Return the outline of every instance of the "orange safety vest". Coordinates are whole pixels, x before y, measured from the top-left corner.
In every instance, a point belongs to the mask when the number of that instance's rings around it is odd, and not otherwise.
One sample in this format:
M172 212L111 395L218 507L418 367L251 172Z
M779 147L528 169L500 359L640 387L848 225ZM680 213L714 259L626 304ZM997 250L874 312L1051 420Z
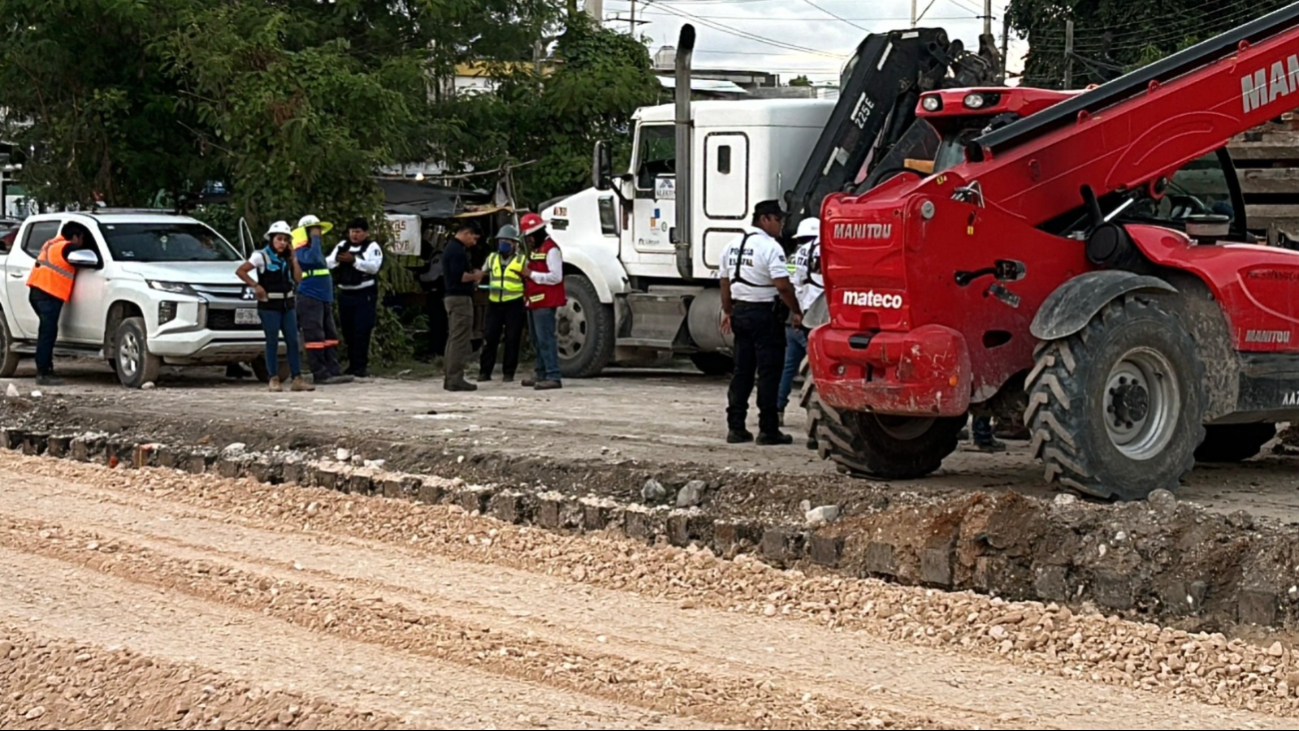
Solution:
M76 271L68 261L65 252L70 243L60 235L42 245L38 259L27 280L27 285L40 290L65 302L71 299Z

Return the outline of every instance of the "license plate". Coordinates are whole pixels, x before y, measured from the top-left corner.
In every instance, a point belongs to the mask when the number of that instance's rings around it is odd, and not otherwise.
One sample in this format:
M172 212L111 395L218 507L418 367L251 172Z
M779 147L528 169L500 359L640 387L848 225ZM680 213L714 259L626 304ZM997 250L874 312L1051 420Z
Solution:
M260 324L260 317L257 310L249 308L234 310L234 321L236 325L256 325Z

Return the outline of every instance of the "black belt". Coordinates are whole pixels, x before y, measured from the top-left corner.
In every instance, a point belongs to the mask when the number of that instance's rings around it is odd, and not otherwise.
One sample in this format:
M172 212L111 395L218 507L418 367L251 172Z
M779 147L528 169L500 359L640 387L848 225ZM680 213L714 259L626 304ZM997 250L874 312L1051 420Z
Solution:
M778 301L774 299L762 302L756 302L741 300L737 300L733 301L733 308L742 308L746 307L753 308L770 308L776 305Z

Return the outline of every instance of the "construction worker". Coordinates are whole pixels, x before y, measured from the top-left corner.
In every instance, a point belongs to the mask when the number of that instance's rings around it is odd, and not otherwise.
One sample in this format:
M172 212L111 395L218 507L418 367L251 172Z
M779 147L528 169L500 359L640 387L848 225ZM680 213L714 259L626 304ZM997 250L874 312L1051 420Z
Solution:
M800 222L794 241L798 246L792 264L792 283L802 312L807 312L825 289L820 269L820 248L819 244L820 222L818 218L807 218ZM784 367L778 395L778 405L781 426L784 426L784 413L789 401L795 378L807 353L808 330L801 325L789 324L786 330L786 349ZM809 436L808 448L815 449L815 436Z
M536 356L535 377L523 379L522 386L540 390L562 389L562 375L559 364L558 349L557 310L567 303L561 250L548 234L545 221L536 212L523 215L520 223L528 244L528 260L524 283L530 338Z
M472 352L472 336L474 315L473 298L476 287L483 279L485 273L472 267L469 250L478 243L481 233L477 224L470 219L462 219L458 225L455 236L447 245L443 253L443 266L446 283L444 303L448 321L448 336L445 359L444 391L476 391L477 386L468 382L464 375L467 362Z
M320 221L315 215L306 215L300 219L293 235L296 258L302 271L297 308L297 314L301 327L309 364L315 384L335 384L351 382L353 377L342 374L337 355L338 337L333 315L333 282L321 243L323 235L332 229L332 224Z
M279 336L283 334L291 376L291 391L314 391L316 387L305 382L301 374L301 360L296 313L295 290L302 279L302 271L291 249L292 231L286 221L277 221L271 225L266 234L267 244L263 249L253 252L249 259L236 270L236 274L256 292L258 310L266 340L266 361L269 369L274 369L278 361ZM270 379L269 390L276 392L284 390L279 376L276 372ZM249 275L254 268L258 271L256 281Z
M504 382L513 382L517 368L522 334L527 315L524 299L524 276L525 257L518 252L520 241L518 229L512 225L504 225L497 234L497 249L488 256L485 268L488 278L487 286L489 301L486 317L485 345L481 353L479 381L490 381L494 370L497 352L503 333L505 340L504 346L503 377Z
M340 322L348 353L348 369L344 372L357 378L369 378L368 363L371 338L376 323L379 294L378 275L383 263L383 251L381 246L369 238L367 221L363 218L356 218L348 225L348 238L340 242L329 255L327 263L337 287Z
M28 276L29 300L39 320L38 339L35 359L37 367L36 384L42 386L62 385L62 380L54 375L53 359L63 305L71 299L74 287L77 266L69 262L68 257L74 251L94 248L93 235L85 225L72 221L63 224L59 235L43 244L36 262Z
M791 284L784 251L775 237L780 235L785 215L778 201L768 200L756 204L750 226L722 251L720 278L723 315L722 330L734 334L735 367L728 395L728 444L747 443L755 439L746 427L748 402L757 379L759 418L758 445L784 445L793 443L792 437L781 432L777 400L786 341L784 325L788 317L795 327L801 326L802 311Z

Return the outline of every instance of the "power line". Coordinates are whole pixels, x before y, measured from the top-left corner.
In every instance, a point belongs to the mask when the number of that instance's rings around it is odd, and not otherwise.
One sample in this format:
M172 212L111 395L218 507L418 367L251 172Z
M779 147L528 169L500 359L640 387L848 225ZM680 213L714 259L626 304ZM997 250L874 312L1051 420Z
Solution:
M798 51L815 55L843 60L847 58L846 54L835 54L784 42L768 38L736 29L730 28L694 14L679 10L671 6L662 4L660 0L646 0L647 4L652 4L681 17L689 19L708 27L732 35L775 47Z
M836 14L822 7L812 0L803 0L803 2L815 9L839 21L846 23L869 33L871 30L854 22Z

